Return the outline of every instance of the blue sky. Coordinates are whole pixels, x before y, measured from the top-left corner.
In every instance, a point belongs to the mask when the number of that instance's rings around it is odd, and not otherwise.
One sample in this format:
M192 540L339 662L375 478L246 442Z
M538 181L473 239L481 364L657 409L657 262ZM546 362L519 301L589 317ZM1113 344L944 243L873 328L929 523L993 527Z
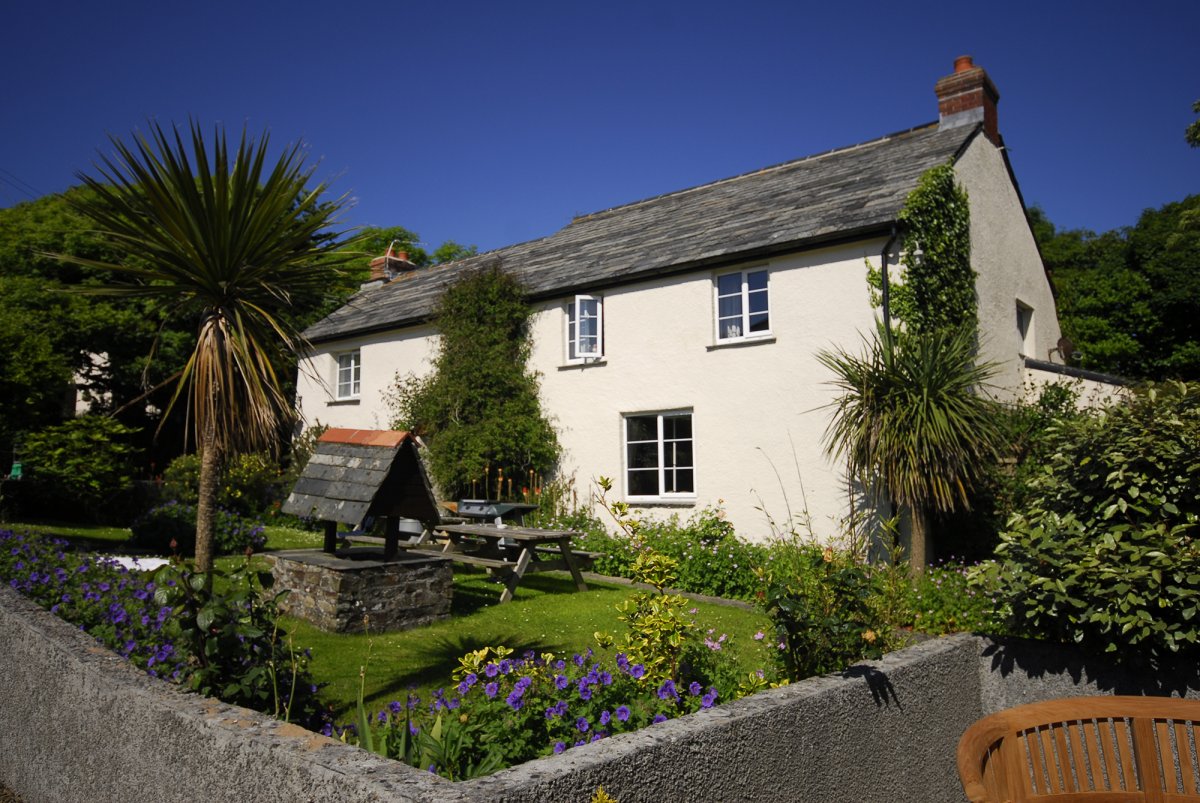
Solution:
M110 133L124 138L149 118L269 132L276 144L304 139L320 175L353 199L347 225L406 226L432 249L448 238L486 250L550 234L572 217L891 133L936 119L935 80L951 71L955 56L971 53L1000 89L999 120L1026 202L1040 204L1059 227L1101 230L1134 223L1140 211L1200 191L1200 150L1189 149L1182 137L1200 88L1195 48L1200 2L827 3L781 2L440 2L145 2L67 3L48 1L13 4L1 15L6 33L0 53L0 207L71 186L75 170L87 171Z

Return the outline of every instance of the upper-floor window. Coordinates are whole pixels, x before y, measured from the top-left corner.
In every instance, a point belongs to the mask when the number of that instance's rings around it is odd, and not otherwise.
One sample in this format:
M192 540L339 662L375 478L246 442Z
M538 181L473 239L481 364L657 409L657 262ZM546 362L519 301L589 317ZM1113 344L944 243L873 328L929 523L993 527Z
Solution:
M690 497L695 495L693 449L692 416L690 412L667 412L661 413L627 415L625 419L626 461L626 497L632 500L650 500L674 497Z
M724 274L716 276L716 325L718 341L756 337L770 334L768 279L768 272L765 268Z
M595 296L579 295L567 304L567 361L578 361L599 359L603 354L602 299Z
M356 399L360 396L361 369L361 356L360 351L356 350L337 355L336 394L337 400Z

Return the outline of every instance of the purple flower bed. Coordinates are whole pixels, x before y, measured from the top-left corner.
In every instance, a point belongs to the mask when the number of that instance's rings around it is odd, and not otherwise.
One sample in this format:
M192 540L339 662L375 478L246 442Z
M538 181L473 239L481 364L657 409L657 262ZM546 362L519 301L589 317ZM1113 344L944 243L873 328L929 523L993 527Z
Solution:
M91 635L153 676L179 680L185 665L163 628L172 614L172 607L163 604L154 579L147 574L131 571L112 560L94 555L71 552L68 542L0 530L0 576L8 585Z

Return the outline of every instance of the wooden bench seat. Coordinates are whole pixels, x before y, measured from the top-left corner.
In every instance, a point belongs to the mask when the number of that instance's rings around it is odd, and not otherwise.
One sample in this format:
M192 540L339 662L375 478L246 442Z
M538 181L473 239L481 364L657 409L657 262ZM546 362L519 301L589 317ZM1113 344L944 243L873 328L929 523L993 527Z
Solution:
M974 803L1016 801L1160 801L1164 803L1200 802L1200 700L1158 697L1100 696L1058 699L1015 707L983 718L968 728L958 744L957 765L967 797Z

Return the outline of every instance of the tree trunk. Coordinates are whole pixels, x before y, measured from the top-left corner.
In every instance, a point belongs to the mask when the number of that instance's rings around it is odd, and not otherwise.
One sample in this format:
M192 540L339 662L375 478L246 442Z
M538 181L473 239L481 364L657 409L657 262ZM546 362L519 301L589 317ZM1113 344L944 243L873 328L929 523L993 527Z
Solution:
M196 522L195 567L198 572L210 572L213 567L213 550L215 538L217 501L219 483L220 453L216 440L215 425L207 424L203 429L199 446L200 454L200 465L198 498L196 510Z
M929 520L927 512L922 506L915 506L910 509L911 515L911 532L909 561L911 570L914 575L923 574L927 565L930 552L929 548L928 529Z

